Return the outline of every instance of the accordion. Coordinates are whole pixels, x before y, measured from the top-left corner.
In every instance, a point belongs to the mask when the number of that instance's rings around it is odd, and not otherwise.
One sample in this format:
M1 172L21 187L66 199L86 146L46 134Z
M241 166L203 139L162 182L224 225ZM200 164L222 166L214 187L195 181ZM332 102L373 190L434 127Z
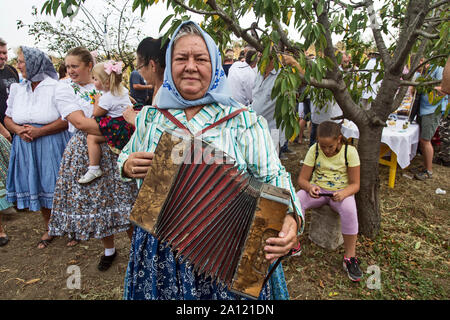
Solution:
M170 247L177 260L193 267L194 272L226 286L230 291L256 300L270 275L268 271L270 263L265 257L264 251L265 241L271 237L278 237L292 197L287 190L257 181L245 171L239 169L232 158L199 138L183 139L165 131L162 135L155 151L153 161L143 182L138 196L130 215L131 222L147 231Z

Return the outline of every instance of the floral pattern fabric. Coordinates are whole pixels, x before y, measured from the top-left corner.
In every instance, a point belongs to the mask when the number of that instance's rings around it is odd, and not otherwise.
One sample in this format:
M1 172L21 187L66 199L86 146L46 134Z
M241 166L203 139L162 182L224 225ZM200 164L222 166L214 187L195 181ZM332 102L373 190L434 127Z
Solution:
M134 126L130 124L122 117L113 118L109 116L99 116L95 118L99 126L100 131L106 139L108 145L114 153L120 154L120 152L130 139L134 131Z
M117 155L110 151L106 144L102 144L102 156L100 164L104 172L102 176L89 184L79 184L78 179L85 173L89 163L86 134L79 130L70 140L63 155L54 193L53 208L49 225L49 234L53 236L61 236L68 234L70 238L81 240L88 240L93 237L99 239L130 229L130 224L128 218L138 191L135 182L122 182L116 165Z

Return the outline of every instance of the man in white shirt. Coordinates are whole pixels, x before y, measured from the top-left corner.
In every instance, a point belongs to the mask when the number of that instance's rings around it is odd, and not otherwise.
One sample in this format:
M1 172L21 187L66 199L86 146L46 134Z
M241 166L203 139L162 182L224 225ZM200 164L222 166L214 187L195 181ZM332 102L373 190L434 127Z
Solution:
M362 101L361 101L364 108L366 110L370 109L369 97L370 98L375 99L377 95L379 88L381 84L381 81L375 83L375 81L378 75L378 72L372 72L370 82L370 87L372 88L368 88L364 89L362 96ZM368 70L375 70L377 66L377 63L376 58L378 54L373 52L369 54L370 59L366 66L367 71Z
M340 107L333 98L333 102L328 102L321 108L313 103L312 100L310 104L311 108L311 123L310 142L309 146L311 146L318 141L316 141L317 132L317 128L319 124L325 121L331 120L332 121L338 122L341 120L332 120L332 118L339 117L343 115L342 111ZM326 88L321 90L327 90Z
M275 110L276 100L271 100L271 93L276 79L280 71L281 70L276 71L273 67L272 59L267 66L264 74L257 72L254 88L252 92L253 98L252 107L258 115L263 116L267 121L269 129L275 146L278 152L280 151L280 147L284 144L286 140L285 135L283 130L279 130L276 125Z
M246 55L246 62L237 61L230 67L227 80L232 92L232 97L237 101L247 106L251 104L253 100L252 91L255 84L256 76L256 72L255 67L257 63L257 52L254 50L249 50Z

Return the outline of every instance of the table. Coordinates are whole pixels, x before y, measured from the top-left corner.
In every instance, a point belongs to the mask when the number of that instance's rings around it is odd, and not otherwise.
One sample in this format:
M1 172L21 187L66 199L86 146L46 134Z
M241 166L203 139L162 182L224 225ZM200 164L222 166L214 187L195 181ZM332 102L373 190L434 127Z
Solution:
M411 160L415 157L419 141L419 125L415 123L410 123L407 129L403 129L403 125L407 120L397 120L395 125L386 127L383 130L381 140L382 145L381 146L379 163L383 165L389 166L389 187L394 188L397 163L403 169L409 166ZM359 131L356 125L352 122L345 119L342 125L341 131L345 138L359 138ZM391 153L389 161L383 158Z

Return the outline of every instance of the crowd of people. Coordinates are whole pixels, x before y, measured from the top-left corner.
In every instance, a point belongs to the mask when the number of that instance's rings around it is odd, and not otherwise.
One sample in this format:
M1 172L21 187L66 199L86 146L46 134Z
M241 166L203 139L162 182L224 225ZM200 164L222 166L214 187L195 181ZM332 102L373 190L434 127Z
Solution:
M192 266L176 259L170 248L144 229L130 224L129 217L163 131L181 128L194 135L214 125L222 134L201 136L206 142L230 155L238 165L259 180L287 190L292 198L280 233L266 241L264 248L266 259L272 262L286 255L300 253L298 238L304 227L304 211L327 204L340 214L345 253L342 266L352 281L359 281L362 276L356 251L358 229L357 210L354 196L359 190L359 174L360 162L356 148L347 144L337 123L329 120L343 113L337 104L330 105L322 112L307 98L301 102L300 123L303 129L307 120L312 122L310 146L298 179L300 190L296 192L289 174L281 163L289 138L282 133L274 137L273 130L278 131L274 115L275 105L271 92L279 72L269 63L263 75L257 70L258 52L247 46L235 62L233 50L226 50L224 58L214 40L194 22L186 21L179 26L169 41L162 45L162 38L144 38L136 48L136 66L130 77L129 90L124 87L122 76L124 71L121 62L111 60L98 63L87 49L82 47L72 48L66 55L58 74L47 54L38 49L20 45L17 51L17 68L24 80L19 82L19 73L8 64L7 42L0 40L0 211L15 205L16 209L42 213L44 231L37 243L38 249L46 249L55 237L68 236L67 246L75 246L81 241L101 239L104 249L97 266L100 271L109 270L117 254L114 243L114 235L126 231L130 240L129 261L125 276L124 299L237 299L237 295L228 288L194 272ZM281 263L275 270L261 292L259 299L289 299ZM0 221L0 247L9 242ZM293 58L287 55L283 57L285 64L299 66ZM303 132L297 141L302 142Z

